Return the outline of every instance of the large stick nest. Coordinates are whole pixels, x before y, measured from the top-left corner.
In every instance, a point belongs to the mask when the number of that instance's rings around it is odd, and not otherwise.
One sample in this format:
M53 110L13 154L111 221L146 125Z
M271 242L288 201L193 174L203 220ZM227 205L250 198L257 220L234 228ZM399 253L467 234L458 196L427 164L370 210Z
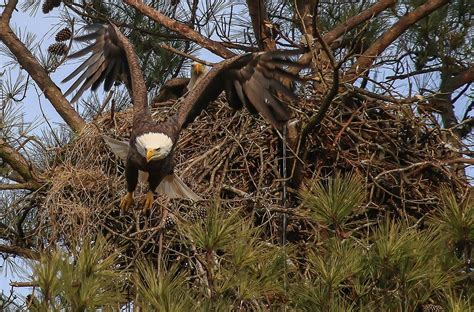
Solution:
M124 165L107 147L101 138L102 133L128 141L132 117L131 110L114 114L106 113L89 126L57 155L53 161L49 187L42 199L43 207L40 218L52 242L60 239L67 241L99 232L112 234L121 244L133 241L137 250L150 252L155 249L158 234L162 229L162 209L165 205L173 218L189 217L199 208L218 198L230 208L240 207L247 213L255 212L257 222L267 224L269 238L276 239L278 218L282 208L281 141L271 127L260 118L245 112L233 112L222 100L218 100L181 134L175 158L177 164L176 172L196 193L206 199L203 203L193 204L184 200L169 200L159 197L149 217L140 211L141 198L146 190L143 186L139 188L134 212L121 214L118 207L120 198L125 192ZM318 132L310 137L302 187L309 184L311 179L325 179L336 172L354 172L364 178L368 192L366 206L360 222L368 222L388 213L410 219L418 219L436 207L439 188L446 186L461 194L470 186L459 170L459 164L449 161L461 157L446 139L443 131L436 126L431 115L415 113L410 105L390 103L347 93L335 99ZM322 99L312 94L294 105L294 116L304 124L318 109ZM298 235L289 235L290 239L304 240L310 235L304 220L290 218L289 231ZM176 105L164 105L152 110L157 121L164 119L176 110ZM290 208L302 209L295 190L290 190L287 203Z

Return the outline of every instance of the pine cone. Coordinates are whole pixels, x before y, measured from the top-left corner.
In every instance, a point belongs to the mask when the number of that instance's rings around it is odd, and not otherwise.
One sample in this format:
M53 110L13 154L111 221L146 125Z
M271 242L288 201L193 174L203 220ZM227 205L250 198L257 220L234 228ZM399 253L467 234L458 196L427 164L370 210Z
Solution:
M422 311L425 312L444 312L444 308L442 306L434 304L426 304L422 305Z
M71 38L72 34L71 30L68 28L64 28L58 32L55 37L55 40L58 42L60 42L68 40Z
M186 218L189 222L193 223L203 219L207 217L207 209L204 207L202 207L188 214Z
M66 44L62 43L54 43L48 47L48 52L55 55L63 55L67 54L68 50L68 46Z
M194 223L207 217L207 209L204 207L202 207L198 209L189 213L189 214L184 217L185 218L187 222ZM166 217L165 224L165 229L170 229L176 226L176 222L175 217L171 214L170 214Z
M62 1L63 0L45 0L42 6L42 12L45 14L49 13L51 11L56 7L59 7Z
M176 224L175 220L174 219L171 215L169 215L166 217L165 224L165 229L169 229L173 228Z

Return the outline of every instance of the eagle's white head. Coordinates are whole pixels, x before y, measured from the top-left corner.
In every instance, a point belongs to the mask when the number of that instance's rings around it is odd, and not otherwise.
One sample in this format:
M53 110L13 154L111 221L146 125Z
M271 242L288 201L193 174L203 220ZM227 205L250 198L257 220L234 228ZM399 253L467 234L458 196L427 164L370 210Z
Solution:
M162 133L151 133L142 134L136 138L136 146L137 150L142 156L146 158L147 162L154 160L160 160L168 156L172 149L173 143L170 137Z
M204 65L200 63L194 62L191 66L191 77L186 89L191 90L195 86L199 79L206 75L208 71L208 68Z

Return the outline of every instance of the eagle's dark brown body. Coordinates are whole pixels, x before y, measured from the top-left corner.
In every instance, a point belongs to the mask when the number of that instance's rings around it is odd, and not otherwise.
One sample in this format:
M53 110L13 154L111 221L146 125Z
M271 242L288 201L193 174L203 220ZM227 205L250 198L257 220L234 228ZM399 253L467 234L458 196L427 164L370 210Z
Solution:
M147 120L141 121L136 119L132 127L132 131L130 139L130 149L127 157L126 168L127 191L132 192L136 189L139 170L144 172L153 173L148 175L148 181L150 189L155 190L163 179L165 177L174 173L174 147L166 158L160 160L148 162L144 156L138 153L136 146L136 140L138 136L150 132L162 133L170 137L174 146L177 142L179 134L174 123L170 122L170 119L164 123L158 124L152 120Z
M288 66L299 66L286 58L301 53L301 51L276 51L244 54L223 61L213 66L209 73L198 81L182 100L177 113L161 124L153 121L149 112L146 87L137 56L132 45L114 25L107 25L100 27L94 26L97 31L84 37L97 40L83 50L100 55L93 55L73 73L66 79L70 79L84 69L84 73L74 82L74 88L83 83L74 97L76 100L84 90L92 86L94 88L103 81L106 89L111 87L110 81L120 80L125 82L133 100L134 117L129 150L126 164L127 194L123 199L121 204L122 208L128 208L133 201L133 192L136 188L139 170L149 173L148 181L150 189L144 204L145 208L150 208L153 201L153 193L163 179L173 173L174 166L173 155L180 132L190 123L213 101L224 91L230 105L236 109L246 107L252 112L259 113L279 131L292 115L289 109L279 98L280 94L294 100L296 96L280 82L281 77L298 78L289 74L283 67ZM79 51L74 56L87 54Z

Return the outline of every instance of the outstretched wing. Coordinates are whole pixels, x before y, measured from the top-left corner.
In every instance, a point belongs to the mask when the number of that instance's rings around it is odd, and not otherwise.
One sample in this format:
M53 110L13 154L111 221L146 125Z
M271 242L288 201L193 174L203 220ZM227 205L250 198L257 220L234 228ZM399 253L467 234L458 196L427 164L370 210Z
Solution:
M96 25L86 26L86 30L90 31L88 34L75 38L74 41L85 42L94 41L83 49L69 56L68 58L78 58L91 53L88 59L84 62L62 81L63 83L71 80L76 77L77 78L64 95L67 96L75 90L77 90L71 102L77 101L85 90L90 88L95 91L104 81L104 90L108 92L116 81L121 81L125 83L129 89L130 85L130 74L126 55L115 29L112 25L108 25L94 24Z
M221 92L225 91L228 102L234 108L239 109L245 106L253 113L258 112L271 124L279 130L291 118L291 113L287 105L280 100L278 95L283 95L292 100L298 99L291 90L281 82L284 78L291 81L299 79L298 76L292 75L285 69L289 66L302 66L288 59L292 55L302 54L303 50L293 50L291 51L276 51L253 53L235 57L224 61L214 66L206 76L202 78L184 100L178 113L178 122L181 127L185 127L196 118L207 105L218 97Z

